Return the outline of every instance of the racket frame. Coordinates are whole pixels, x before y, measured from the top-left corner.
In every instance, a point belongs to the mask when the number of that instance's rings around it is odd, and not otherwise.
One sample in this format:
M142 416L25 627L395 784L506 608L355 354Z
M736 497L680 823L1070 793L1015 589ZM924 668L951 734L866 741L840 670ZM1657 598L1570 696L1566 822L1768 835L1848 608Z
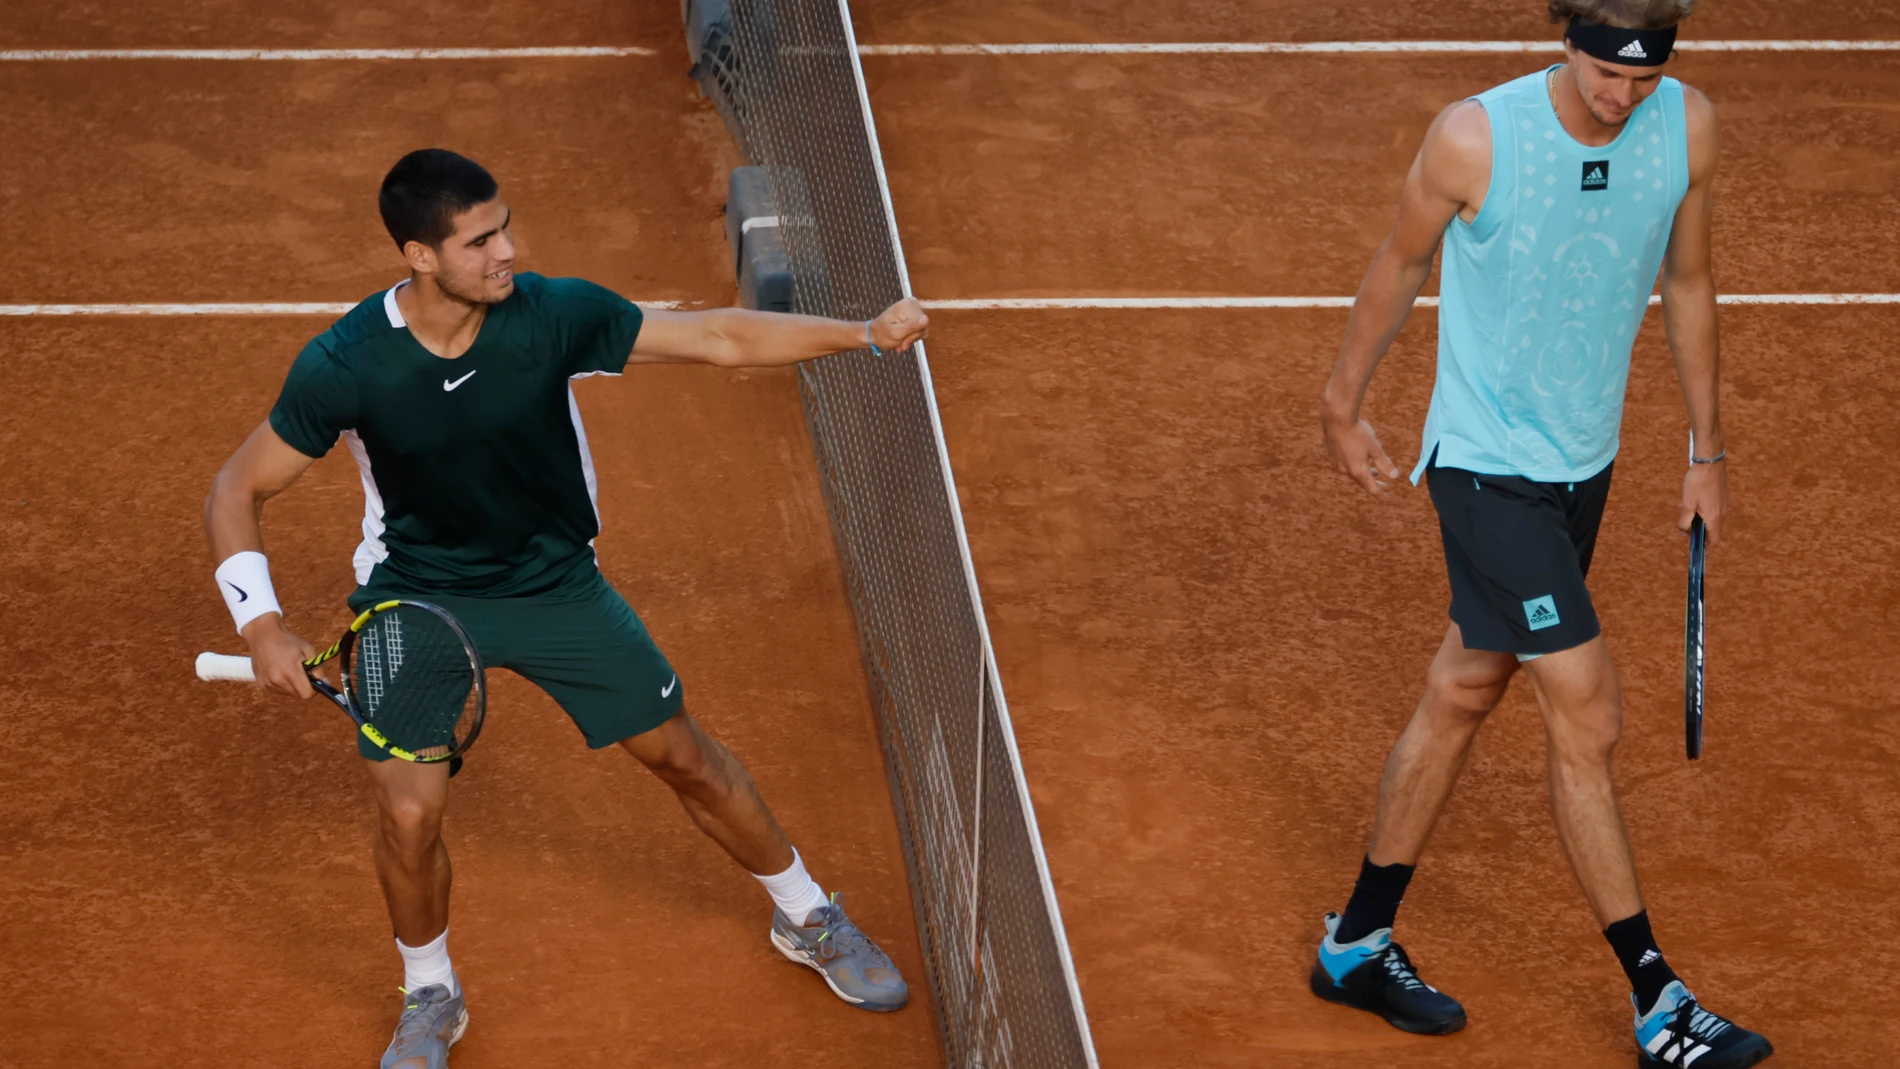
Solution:
M1685 627L1685 669L1684 686L1685 747L1688 760L1698 760L1702 752L1705 691L1705 618L1704 587L1706 564L1706 530L1702 518L1698 515L1693 518L1690 530L1690 550Z
M429 602L406 599L393 599L372 605L356 617L336 643L302 663L310 675L311 687L340 707L357 726L360 733L379 749L399 759L420 764L451 762L459 765L461 755L472 746L484 725L487 699L484 668L474 642L461 623L445 610ZM446 753L438 755L418 755L391 742L359 709L351 696L350 654L365 626L375 617L400 606L418 608L434 614L452 630L461 641L469 660L476 699L474 722L465 738ZM316 668L339 658L344 662L338 676L343 685L339 688L313 673Z

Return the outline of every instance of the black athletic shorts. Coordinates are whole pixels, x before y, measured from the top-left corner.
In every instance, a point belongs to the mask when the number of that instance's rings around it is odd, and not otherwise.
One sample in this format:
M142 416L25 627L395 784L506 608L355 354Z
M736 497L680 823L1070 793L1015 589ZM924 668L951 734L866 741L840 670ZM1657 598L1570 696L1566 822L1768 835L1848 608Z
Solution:
M1549 483L1436 466L1435 456L1425 478L1439 518L1452 597L1450 612L1467 648L1531 656L1557 652L1585 644L1601 632L1586 582L1614 465L1583 482Z

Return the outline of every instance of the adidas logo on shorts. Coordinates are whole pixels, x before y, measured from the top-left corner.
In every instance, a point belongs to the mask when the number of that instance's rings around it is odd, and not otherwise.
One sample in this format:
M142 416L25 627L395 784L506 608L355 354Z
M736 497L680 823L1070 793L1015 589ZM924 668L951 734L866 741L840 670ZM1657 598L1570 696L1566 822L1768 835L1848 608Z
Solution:
M1622 58L1645 59L1649 58L1639 40L1633 40L1618 51L1617 55Z
M1555 626L1560 623L1560 618L1552 597L1547 595L1523 602L1528 628L1533 631Z

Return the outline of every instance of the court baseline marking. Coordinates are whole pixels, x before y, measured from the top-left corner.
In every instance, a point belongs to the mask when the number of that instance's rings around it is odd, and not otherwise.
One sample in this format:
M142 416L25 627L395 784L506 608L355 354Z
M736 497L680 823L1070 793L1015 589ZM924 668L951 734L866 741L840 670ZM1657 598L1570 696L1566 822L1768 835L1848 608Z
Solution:
M341 316L353 310L360 303L284 302L203 302L199 303L92 303L0 304L0 316L29 317L141 317L198 316ZM679 309L684 302L667 300L655 301L636 301L643 307L662 309Z
M1351 308L1355 298L1336 296L1266 296L1098 297L1066 297L998 298L923 300L920 304L931 311L1092 309L1115 310ZM198 303L86 303L0 304L0 317L335 316L342 316L358 306L354 303L290 302L202 302ZM1722 294L1716 300L1721 305L1781 305L1785 306L1900 305L1900 293ZM655 309L679 309L699 303L679 300L640 300L635 303ZM1437 307L1438 297L1424 296L1417 299L1417 307ZM1659 295L1650 295L1649 305L1661 304Z
M1172 42L871 44L858 46L862 56L1139 54L1156 55L1236 54L1414 54L1545 53L1562 51L1560 41L1328 41L1324 42ZM553 46L505 48L181 49L151 48L97 49L0 49L0 62L57 62L113 60L257 61L420 60L521 59L657 56L661 50L643 46ZM1681 42L1678 49L1690 52L1900 52L1900 40L1819 40L1710 40Z
M865 56L968 55L1032 55L1125 54L1148 55L1249 54L1457 54L1486 53L1554 53L1563 51L1562 41L1335 41L1327 42L1256 42L913 44L862 45L858 50ZM1678 42L1677 48L1684 52L1900 52L1900 40L1706 40Z
M924 300L924 308L936 310L1171 309L1351 308L1356 298L1348 296L1196 296L1192 297L1057 297ZM1900 304L1900 294L1862 293L1836 293L1832 294L1720 294L1716 299L1720 305L1871 305ZM1439 302L1436 296L1418 297L1417 307L1436 307ZM1660 305L1661 296L1652 294L1648 304Z
M0 62L82 61L123 59L142 60L257 61L521 59L641 56L658 56L658 49L635 46L580 46L574 47L462 48L256 49L26 49L0 50Z

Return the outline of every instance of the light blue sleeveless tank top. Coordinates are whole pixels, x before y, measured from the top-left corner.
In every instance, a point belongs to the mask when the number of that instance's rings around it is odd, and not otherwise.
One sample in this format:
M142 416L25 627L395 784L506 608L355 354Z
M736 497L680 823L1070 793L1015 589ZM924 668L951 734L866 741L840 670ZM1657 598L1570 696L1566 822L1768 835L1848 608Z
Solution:
M1571 138L1556 117L1546 86L1547 70L1490 89L1475 98L1486 110L1493 140L1490 185L1478 215L1468 224L1454 217L1443 243L1437 374L1415 484L1437 450L1437 465L1548 482L1580 481L1601 472L1616 457L1631 349L1664 256L1675 213L1689 183L1682 85L1668 77L1636 110L1612 144L1591 148Z

